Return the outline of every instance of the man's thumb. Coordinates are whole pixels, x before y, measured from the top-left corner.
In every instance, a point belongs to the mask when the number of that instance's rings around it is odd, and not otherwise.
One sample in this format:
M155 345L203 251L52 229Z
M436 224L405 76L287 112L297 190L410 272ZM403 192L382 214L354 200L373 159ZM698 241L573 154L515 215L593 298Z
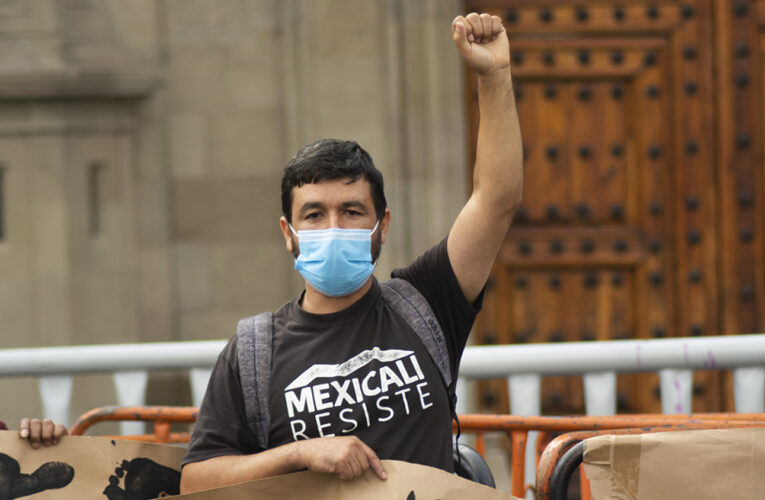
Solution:
M466 28L462 22L456 22L454 26L453 38L458 50L463 57L471 53L470 44L467 37L467 32Z

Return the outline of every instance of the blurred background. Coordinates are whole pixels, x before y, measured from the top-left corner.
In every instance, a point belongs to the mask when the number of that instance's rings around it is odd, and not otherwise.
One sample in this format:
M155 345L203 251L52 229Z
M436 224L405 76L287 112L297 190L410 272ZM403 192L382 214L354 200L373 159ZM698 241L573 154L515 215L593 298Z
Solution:
M454 16L476 9L502 16L511 38L512 65L526 156L525 198L495 266L472 341L487 344L658 338L762 332L765 312L762 127L765 2L750 0L485 0L1 0L0 5L0 348L229 338L239 318L278 307L303 288L278 230L280 177L284 165L298 148L322 137L354 139L367 149L384 175L393 224L376 273L381 279L444 237L469 192L478 116L474 79L464 71L451 39L450 24ZM36 379L0 379L0 418L10 423L41 412ZM657 375L619 375L618 410L626 412L661 412ZM541 406L544 414L584 413L581 378L545 377ZM733 410L729 372L695 372L693 411ZM71 416L116 401L110 375L75 377ZM186 374L150 373L147 404L191 404ZM476 411L508 413L506 382L481 382L471 396Z
M450 23L463 7L457 3L439 1L117 0L1 0L0 5L0 348L139 342L224 339L234 334L238 318L277 308L303 289L279 230L281 177L284 166L298 148L324 137L355 139L368 150L384 174L393 223L376 275L383 278L444 237L467 196L468 165L464 72L451 38ZM0 417L13 426L22 415L41 414L36 379L0 379ZM70 419L91 408L116 402L111 376L75 376ZM147 404L190 404L189 383L186 374L152 372L148 385Z

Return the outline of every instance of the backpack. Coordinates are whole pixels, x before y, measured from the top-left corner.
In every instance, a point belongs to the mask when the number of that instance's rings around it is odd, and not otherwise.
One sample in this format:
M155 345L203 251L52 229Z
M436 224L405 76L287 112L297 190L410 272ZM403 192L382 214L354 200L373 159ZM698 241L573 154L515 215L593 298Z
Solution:
M237 327L237 341L239 369L247 422L262 449L268 449L270 424L269 393L271 368L273 327L273 312L266 312L240 320ZM438 370L450 400L451 417L456 418L456 396L450 361L444 335L432 310L424 296L410 282L397 278L380 284L383 299L400 318L406 323L422 342Z

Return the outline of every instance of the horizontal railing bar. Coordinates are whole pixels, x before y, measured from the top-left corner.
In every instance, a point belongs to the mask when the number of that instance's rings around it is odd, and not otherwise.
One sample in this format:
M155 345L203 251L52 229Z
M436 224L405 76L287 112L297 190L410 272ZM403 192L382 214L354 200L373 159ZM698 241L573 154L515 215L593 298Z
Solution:
M498 378L513 374L530 373L544 375L556 375L579 374L604 371L627 372L653 372L669 368L708 369L715 370L749 366L765 366L765 334L640 340L625 340L561 343L488 346L476 346L467 348L462 359L459 375L470 378Z
M0 350L0 376L34 376L60 374L80 374L143 370L166 370L187 369L191 367L212 367L225 344L223 340L216 341L202 341L120 344L12 349Z
M461 362L460 376L473 379L498 378L522 374L557 375L590 373L599 371L632 372L653 372L669 368L708 369L722 369L751 366L765 366L765 335L745 335L660 339L487 346L470 346L466 348ZM224 340L210 341L193 341L10 349L0 350L0 377L98 373L137 370L171 370L195 367L212 367L225 344Z

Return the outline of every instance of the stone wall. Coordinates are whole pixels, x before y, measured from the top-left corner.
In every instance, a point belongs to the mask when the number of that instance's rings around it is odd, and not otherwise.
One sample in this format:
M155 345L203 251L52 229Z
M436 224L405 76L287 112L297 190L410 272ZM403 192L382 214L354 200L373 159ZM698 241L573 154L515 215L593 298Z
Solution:
M322 137L355 138L369 151L384 174L393 223L376 275L383 278L444 236L466 197L467 179L462 68L450 38L450 21L460 10L459 2L426 0L7 0L0 4L0 215L0 348L51 345L228 338L242 316L277 307L301 290L302 284L284 247L278 224L280 214L279 183L283 166L297 148ZM0 381L0 399L4 401L2 418L9 421L41 411L34 380ZM116 402L108 377L77 377L73 417L92 407ZM176 374L154 374L150 382L149 403L188 403L188 383Z

